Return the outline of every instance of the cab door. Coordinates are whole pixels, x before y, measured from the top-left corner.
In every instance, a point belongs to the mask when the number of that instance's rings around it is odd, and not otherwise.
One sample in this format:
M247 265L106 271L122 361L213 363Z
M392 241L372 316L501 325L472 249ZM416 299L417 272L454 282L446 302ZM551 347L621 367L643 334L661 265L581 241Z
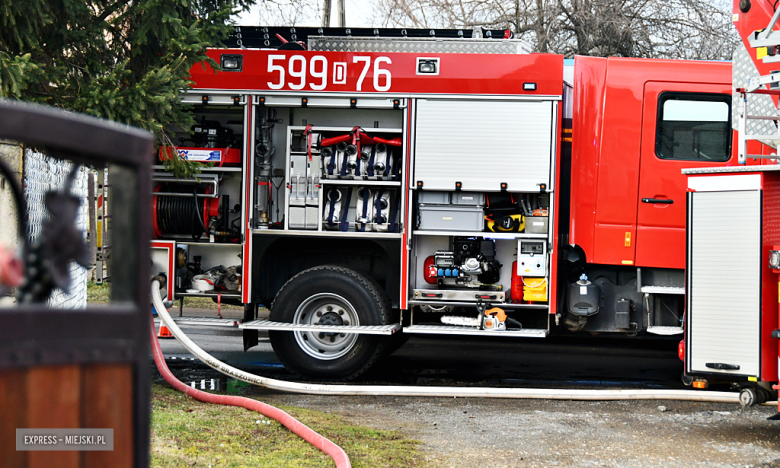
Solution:
M637 216L636 250L635 263L638 267L685 268L686 178L680 171L684 168L726 166L732 157L731 100L731 84L648 82L645 86L644 96L642 140L640 154L640 174Z

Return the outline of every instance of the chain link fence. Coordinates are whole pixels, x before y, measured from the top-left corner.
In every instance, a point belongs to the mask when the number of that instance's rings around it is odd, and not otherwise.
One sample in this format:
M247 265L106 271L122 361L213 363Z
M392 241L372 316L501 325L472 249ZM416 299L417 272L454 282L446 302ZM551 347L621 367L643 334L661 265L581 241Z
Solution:
M52 190L61 190L73 166L71 162L55 159L33 150L26 150L24 158L24 188L27 204L28 225L27 229L30 240L34 242L41 236L43 224L50 216L45 206L45 199L46 193ZM69 309L86 307L87 295L87 270L72 261L70 268L71 283L69 292L56 289L49 300L50 307ZM82 234L86 242L86 234L89 226L88 203L87 168L81 167L73 182L71 194L79 198L81 202L76 221L77 228Z

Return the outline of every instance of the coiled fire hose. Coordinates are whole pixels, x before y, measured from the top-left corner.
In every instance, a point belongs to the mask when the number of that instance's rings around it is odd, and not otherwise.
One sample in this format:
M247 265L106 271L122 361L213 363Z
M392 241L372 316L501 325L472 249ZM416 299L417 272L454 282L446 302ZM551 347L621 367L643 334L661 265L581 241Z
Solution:
M191 354L210 367L224 374L248 383L282 391L309 394L339 395L404 396L506 398L604 401L611 400L673 400L730 403L739 403L739 394L735 392L724 392L688 390L668 390L620 389L598 390L526 388L460 387L428 386L356 385L319 384L287 381L268 378L248 373L218 360L199 347L183 333L170 316L164 306L160 294L160 283L152 281L152 299L161 319L171 331L174 336Z
M167 367L156 333L154 322L151 319L151 343L154 360L161 375L172 387L186 394L199 401L216 404L241 407L258 412L281 423L291 431L333 459L337 468L350 468L351 464L348 456L343 449L328 439L308 427L287 413L277 408L253 399L243 397L213 394L195 389L188 386L176 378ZM159 300L155 301L155 308L160 316L166 316L169 320L163 320L167 323L173 323L161 300L158 280L153 280L152 297ZM177 326L174 335L181 334Z

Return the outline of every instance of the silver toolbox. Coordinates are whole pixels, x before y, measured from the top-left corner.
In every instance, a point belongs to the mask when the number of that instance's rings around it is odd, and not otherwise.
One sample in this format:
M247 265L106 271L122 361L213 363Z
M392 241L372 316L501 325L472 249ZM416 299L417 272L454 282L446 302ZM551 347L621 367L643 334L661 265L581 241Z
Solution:
M418 191L418 202L421 204L430 204L449 205L451 201L451 196L450 192L444 192Z
M481 205L481 206L485 204L485 194L482 192L467 192L457 191L452 194L452 204L459 205Z
M526 216L525 219L525 232L528 233L547 234L548 230L548 223L549 217L545 216Z
M420 223L419 230L465 231L482 231L484 227L484 213L482 207L478 206L458 205L419 205Z

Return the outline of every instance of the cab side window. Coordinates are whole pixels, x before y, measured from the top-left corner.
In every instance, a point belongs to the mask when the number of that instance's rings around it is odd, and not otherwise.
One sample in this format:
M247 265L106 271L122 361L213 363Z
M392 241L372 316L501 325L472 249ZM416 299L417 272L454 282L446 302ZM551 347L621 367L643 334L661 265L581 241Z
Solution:
M732 133L731 124L731 96L718 94L674 93L662 93L659 97L655 148L656 154L660 159L714 161L726 161L730 158Z

